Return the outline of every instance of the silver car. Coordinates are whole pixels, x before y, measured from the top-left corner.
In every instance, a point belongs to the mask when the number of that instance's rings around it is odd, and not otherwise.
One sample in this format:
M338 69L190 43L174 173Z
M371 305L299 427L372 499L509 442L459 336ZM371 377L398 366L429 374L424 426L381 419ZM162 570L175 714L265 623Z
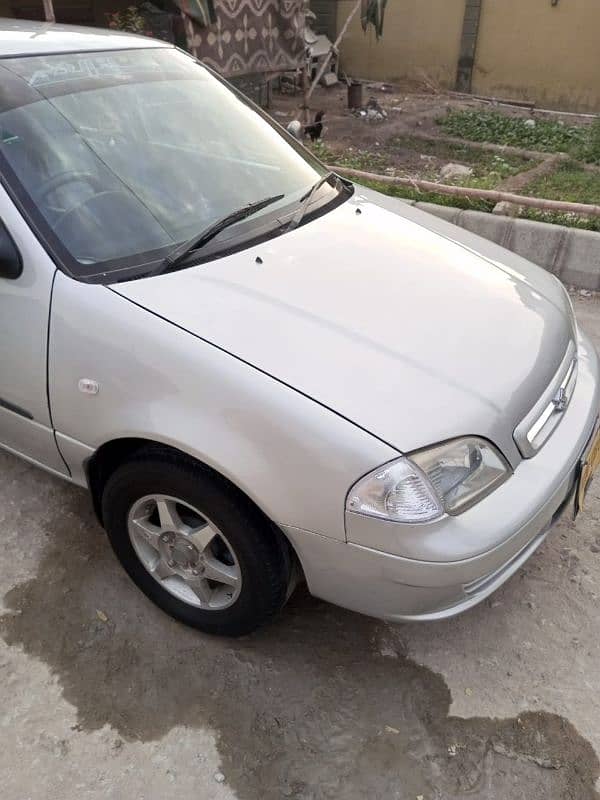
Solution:
M494 591L535 551L565 507L579 509L600 456L596 428L599 404L598 360L590 341L577 327L568 295L556 278L509 252L398 201L350 184L328 171L287 133L194 58L164 43L126 34L6 21L0 25L0 442L4 448L90 491L95 508L119 560L138 587L167 613L204 631L232 635L248 632L278 613L300 577L317 597L387 620L436 620L468 609Z

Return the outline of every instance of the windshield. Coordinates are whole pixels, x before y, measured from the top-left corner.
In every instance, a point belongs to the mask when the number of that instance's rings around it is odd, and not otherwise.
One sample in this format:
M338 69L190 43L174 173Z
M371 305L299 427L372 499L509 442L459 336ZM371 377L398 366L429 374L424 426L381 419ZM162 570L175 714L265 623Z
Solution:
M257 200L282 195L282 199L231 229L247 233L271 218L274 228L282 228L278 217L297 208L300 197L325 173L321 165L299 146L295 146L241 97L186 54L168 47L141 50L67 54L1 60L0 65L0 149L2 172L43 235L72 275L83 278L151 264L219 219ZM333 187L324 187L328 199L337 195Z

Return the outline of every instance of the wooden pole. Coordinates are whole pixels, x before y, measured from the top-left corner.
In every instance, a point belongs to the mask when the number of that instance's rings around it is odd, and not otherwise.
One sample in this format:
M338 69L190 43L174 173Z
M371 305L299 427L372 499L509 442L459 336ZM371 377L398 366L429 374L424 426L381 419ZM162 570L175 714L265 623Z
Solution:
M53 0L43 0L43 5L44 9L45 19L48 22L54 23L56 21L54 9L53 4Z
M309 122L309 98L308 94L310 79L309 80L308 64L308 60L306 57L302 70L302 90L303 94L302 113L303 121L306 126Z
M590 216L600 217L600 206L530 197L494 190L487 190L440 184L431 181L409 178L383 175L337 166L331 166L327 168L341 175L359 180L376 182L388 185L398 185L405 186L420 190L453 196L491 201L496 203L507 202L515 205L536 208L541 210Z
M340 44L352 20L360 8L361 6L362 0L357 0L355 5L343 26L334 44L331 45L329 52L323 62L306 96L305 102L307 106L314 91L328 67L334 53L337 53Z

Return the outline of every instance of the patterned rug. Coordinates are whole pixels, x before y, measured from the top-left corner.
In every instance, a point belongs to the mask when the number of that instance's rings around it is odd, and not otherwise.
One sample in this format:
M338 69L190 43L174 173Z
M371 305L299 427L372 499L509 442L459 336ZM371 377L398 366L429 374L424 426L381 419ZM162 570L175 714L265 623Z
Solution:
M188 16L186 20L186 31L189 48L193 54L225 76L230 77L253 73L275 73L296 68L301 66L304 54L305 0L214 0L215 23L203 28Z

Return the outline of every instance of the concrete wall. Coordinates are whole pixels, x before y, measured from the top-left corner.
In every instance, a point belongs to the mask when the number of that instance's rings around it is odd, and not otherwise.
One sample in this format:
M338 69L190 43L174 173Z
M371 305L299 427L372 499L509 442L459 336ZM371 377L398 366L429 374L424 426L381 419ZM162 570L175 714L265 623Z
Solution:
M482 9L472 86L475 93L533 100L540 106L561 108L569 110L600 111L600 2L596 0L560 0L554 8L549 0L484 0Z
M543 107L600 112L600 0L559 0L555 7L550 0L483 0L472 83L473 93L531 100ZM423 72L446 87L454 88L456 77L466 0L388 0L383 38L378 43L372 29L365 36L357 17L341 47L342 66L350 75L376 80L389 80L421 77ZM354 0L338 0L338 31L354 4Z
M357 14L341 47L342 67L351 75L378 80L391 80L405 78L421 78L423 72L446 87L453 87L455 80L464 12L464 0L388 0L383 36L378 43L372 27L364 34ZM355 0L338 0L338 33L356 1Z

